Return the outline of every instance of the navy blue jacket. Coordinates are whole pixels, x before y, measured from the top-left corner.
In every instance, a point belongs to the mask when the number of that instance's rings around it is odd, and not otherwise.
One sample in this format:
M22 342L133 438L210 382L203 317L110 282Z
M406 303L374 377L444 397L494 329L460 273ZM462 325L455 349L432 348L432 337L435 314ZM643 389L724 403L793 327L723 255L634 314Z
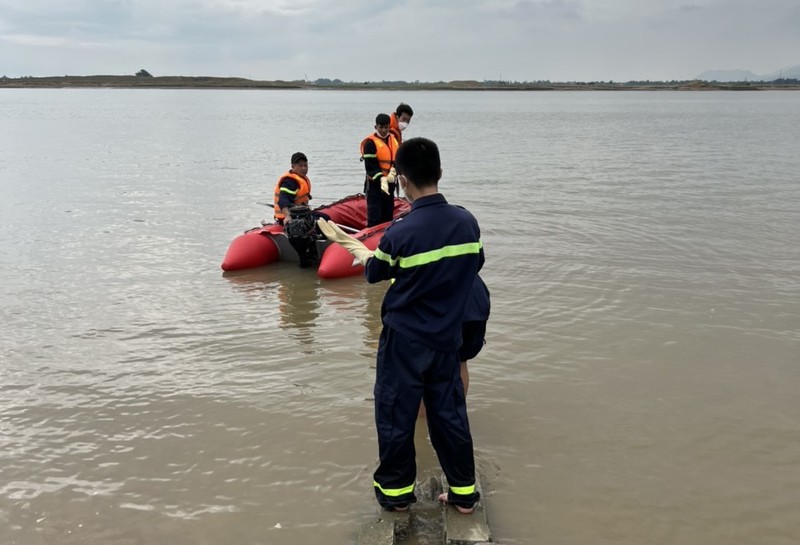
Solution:
M366 280L371 283L394 279L384 298L381 313L383 324L436 350L456 351L461 343L461 327L465 306L473 288L474 279L485 261L478 223L471 213L460 207L449 204L440 193L415 200L409 213L397 219L387 228L374 255L365 266Z

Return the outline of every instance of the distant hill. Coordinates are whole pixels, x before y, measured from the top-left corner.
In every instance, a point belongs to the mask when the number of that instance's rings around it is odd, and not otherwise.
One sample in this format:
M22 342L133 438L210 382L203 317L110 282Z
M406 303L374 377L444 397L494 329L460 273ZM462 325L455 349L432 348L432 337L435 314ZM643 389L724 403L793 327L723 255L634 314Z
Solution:
M751 81L762 81L762 77L750 71L742 70L709 70L697 75L695 79L706 81L730 82Z
M795 65L795 66L784 68L780 70L776 71L764 76L764 81L771 81L775 79L782 78L787 78L800 79L800 65Z
M779 78L796 79L800 78L800 64L794 66L781 69L768 74L759 75L747 70L712 70L706 71L698 75L695 79L706 81L729 82L756 81L772 81Z

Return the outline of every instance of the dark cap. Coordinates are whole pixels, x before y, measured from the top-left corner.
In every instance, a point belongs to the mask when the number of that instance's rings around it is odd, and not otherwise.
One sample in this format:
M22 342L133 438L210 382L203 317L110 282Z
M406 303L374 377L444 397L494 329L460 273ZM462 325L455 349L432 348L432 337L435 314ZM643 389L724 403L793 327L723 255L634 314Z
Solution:
M291 155L291 163L292 165L297 163L301 161L308 161L306 155L301 152L297 152Z
M390 116L384 113L380 113L382 114L378 114L375 120L376 125L389 125L390 123Z

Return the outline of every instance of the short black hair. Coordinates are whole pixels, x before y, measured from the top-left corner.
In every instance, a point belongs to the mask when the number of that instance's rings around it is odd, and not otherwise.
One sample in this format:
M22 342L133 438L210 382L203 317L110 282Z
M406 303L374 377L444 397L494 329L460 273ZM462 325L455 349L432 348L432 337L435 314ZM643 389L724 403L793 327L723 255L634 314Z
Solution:
M431 140L421 137L416 137L403 142L397 152L395 159L395 167L398 175L403 175L414 185L421 188L433 186L437 184L441 174L441 161L438 146Z
M404 103L400 103L397 107L395 113L398 118L404 113L408 114L409 118L414 116L413 110L410 105Z
M293 165L301 161L303 161L308 162L307 158L305 154L301 152L295 152L291 157L291 164Z
M389 115L385 114L386 113L382 113L377 115L375 121L376 125L389 125L391 120L390 119Z

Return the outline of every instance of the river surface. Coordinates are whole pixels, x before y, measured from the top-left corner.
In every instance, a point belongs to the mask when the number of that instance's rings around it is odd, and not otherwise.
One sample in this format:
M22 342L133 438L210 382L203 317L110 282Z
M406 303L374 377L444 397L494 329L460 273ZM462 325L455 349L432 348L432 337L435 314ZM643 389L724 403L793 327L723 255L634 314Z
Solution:
M481 223L487 259L482 275L491 289L493 306L484 350L470 365L469 411L488 519L496 540L505 545L732 545L797 545L800 535L800 92L412 92L408 91L0 90L0 541L5 545L225 545L354 543L358 528L377 513L370 480L378 457L371 400L383 285L367 285L361 277L324 281L290 263L226 275L218 267L232 238L272 215L266 204L293 151L307 153L316 205L362 190L358 144L373 128L375 115L408 101L416 113L405 137L428 136L441 147L444 175L440 188L449 201L468 207ZM418 433L420 482L440 474L423 431ZM421 516L406 544L437 543L435 524Z

